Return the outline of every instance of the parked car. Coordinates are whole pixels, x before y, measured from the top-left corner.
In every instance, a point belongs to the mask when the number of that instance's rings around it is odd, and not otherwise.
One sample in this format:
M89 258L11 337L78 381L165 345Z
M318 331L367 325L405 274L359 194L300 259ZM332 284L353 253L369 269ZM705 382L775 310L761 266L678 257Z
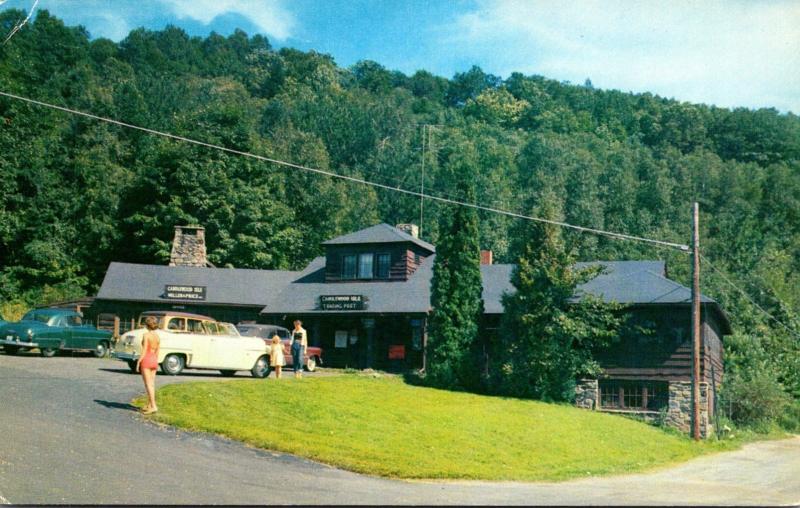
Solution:
M92 351L96 357L104 357L108 352L113 333L97 329L93 326L83 323L81 314L67 309L51 308L33 310L25 314L20 322L0 324L0 342L4 347L6 354L15 354L21 350L38 348L43 357L52 357L60 350L85 350Z
M158 361L164 374L177 375L185 368L219 370L223 376L233 376L237 371L249 370L253 377L262 378L269 374L269 360L267 347L262 339L230 334L211 317L188 313L167 311L149 311L141 314L138 323L138 328L126 333L122 336L112 357L126 362L133 373L136 368L136 363L141 355L143 335L146 331L144 324L146 317L153 316L158 320L158 334L160 338L160 350Z
M276 325L269 325L249 323L240 323L236 325L242 336L247 336L258 337L264 340L268 347L271 343L272 337L276 334L281 338L284 348L284 356L287 367L293 367L293 361L290 349L290 331L283 327ZM318 365L322 365L322 348L314 346L307 346L304 358L304 364L305 370L311 372L315 371Z

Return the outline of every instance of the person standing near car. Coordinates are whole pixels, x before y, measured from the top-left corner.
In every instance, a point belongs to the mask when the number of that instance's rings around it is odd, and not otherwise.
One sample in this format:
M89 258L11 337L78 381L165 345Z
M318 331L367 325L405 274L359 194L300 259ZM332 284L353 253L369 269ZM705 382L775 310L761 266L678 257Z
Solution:
M282 369L285 363L283 348L283 344L279 336L276 334L271 338L270 355L270 364L275 370L277 379L281 379Z
M291 335L291 351L295 378L302 378L302 372L307 345L307 332L302 326L302 322L299 320L294 320L294 328Z
M158 327L158 322L156 318L152 316L148 316L145 321L145 325L147 330L142 339L142 355L137 361L136 370L141 372L148 398L148 403L143 410L143 414L151 414L158 411L155 399L155 381L156 371L158 367L158 358L160 346L160 339L156 331Z

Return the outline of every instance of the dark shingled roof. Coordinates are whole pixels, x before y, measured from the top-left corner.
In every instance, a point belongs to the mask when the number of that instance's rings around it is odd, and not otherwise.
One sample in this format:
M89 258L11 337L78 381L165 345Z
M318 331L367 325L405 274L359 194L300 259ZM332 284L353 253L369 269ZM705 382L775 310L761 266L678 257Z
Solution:
M324 283L325 257L319 257L313 260L294 282L290 284L267 303L262 312L270 314L328 314L332 312L318 310L319 295L362 295L367 299L365 312L376 313L427 313L430 309L430 284L432 276L433 255L424 259L419 267L407 281L381 282L346 282Z
M111 262L97 296L97 300L116 300L158 302L167 301L174 302L201 303L195 300L167 300L162 297L166 285L183 285L206 286L206 304L218 304L263 306L271 293L281 290L291 281L296 279L298 272L271 270L171 266Z
M432 253L435 252L435 247L429 243L414 237L397 228L385 223L381 223L352 233L340 236L322 243L322 245L370 244L377 243L388 243L411 242L427 250Z
M275 294L262 310L263 314L328 314L336 312L318 310L319 295L364 295L367 299L366 313L427 313L430 309L430 285L435 254L426 258L416 272L406 282L370 282L324 283L325 257L317 258L291 283L282 291ZM579 287L576 300L586 293L600 297L604 300L633 305L664 304L690 304L691 289L666 278L666 267L664 261L601 261L575 264L577 268L600 265L604 268L597 277ZM495 264L480 266L483 285L482 295L486 314L503 314L502 294L515 292L510 279L515 264ZM727 318L713 299L702 296L701 301L714 307L721 316L726 330L730 329Z

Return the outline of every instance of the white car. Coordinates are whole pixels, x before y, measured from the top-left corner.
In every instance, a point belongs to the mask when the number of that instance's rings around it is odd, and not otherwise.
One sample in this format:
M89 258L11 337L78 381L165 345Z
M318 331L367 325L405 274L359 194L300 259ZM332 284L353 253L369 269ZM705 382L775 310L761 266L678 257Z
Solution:
M141 314L138 328L124 334L120 339L112 356L128 363L131 371L135 371L137 361L141 355L143 336L145 332L144 320L151 316L158 320L158 334L160 338L160 350L158 360L163 373L177 376L184 368L219 370L223 376L233 376L237 371L249 370L254 377L263 378L269 373L269 359L267 346L262 339L254 337L245 337L233 332L210 317L195 314L167 311L149 311Z

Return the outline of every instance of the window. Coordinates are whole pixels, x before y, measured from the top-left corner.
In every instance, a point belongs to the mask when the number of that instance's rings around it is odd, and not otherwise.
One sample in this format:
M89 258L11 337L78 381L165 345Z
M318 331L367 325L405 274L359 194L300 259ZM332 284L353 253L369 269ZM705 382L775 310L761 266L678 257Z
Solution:
M70 315L66 317L67 326L72 327L82 326L82 321L80 316L76 315Z
M356 255L344 255L343 258L343 264L342 279L356 279Z
M373 279L373 259L374 257L372 253L363 253L358 255L358 279Z
M171 331L175 331L179 332L186 331L186 320L183 318L176 318L174 317L169 319L167 326L167 330Z
M202 324L204 328L206 334L218 335L223 333L218 326L216 322L204 321Z
M190 333L201 334L206 334L206 333L203 327L203 322L199 320L191 319L187 319L188 330Z
M647 381L600 380L600 389L601 407L608 409L624 409L657 411L668 405L667 382Z
M389 278L390 267L390 263L391 257L389 253L382 253L377 255L377 273L376 277L381 279L385 279Z

